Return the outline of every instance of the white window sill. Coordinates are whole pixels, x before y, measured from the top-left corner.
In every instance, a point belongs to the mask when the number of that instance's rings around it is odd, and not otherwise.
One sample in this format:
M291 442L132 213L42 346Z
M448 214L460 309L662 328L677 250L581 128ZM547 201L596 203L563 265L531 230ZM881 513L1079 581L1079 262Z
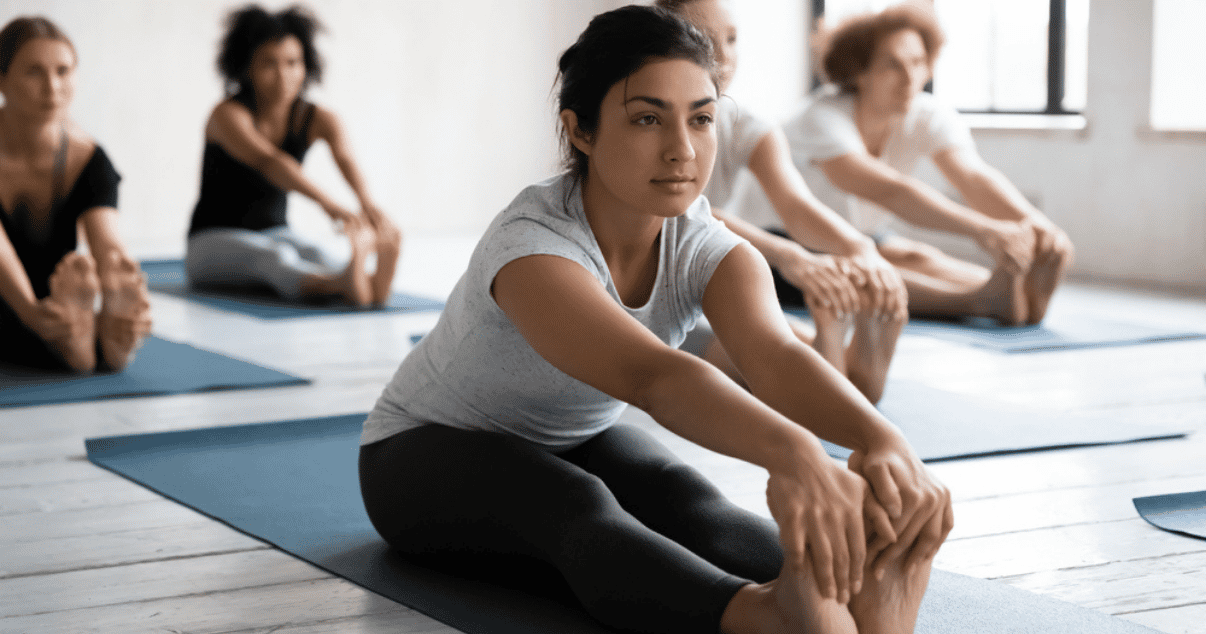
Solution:
M1062 114L1058 115L1044 114L966 113L962 113L962 118L972 130L1026 131L1035 132L1054 132L1061 131L1084 132L1088 129L1087 119L1081 114Z

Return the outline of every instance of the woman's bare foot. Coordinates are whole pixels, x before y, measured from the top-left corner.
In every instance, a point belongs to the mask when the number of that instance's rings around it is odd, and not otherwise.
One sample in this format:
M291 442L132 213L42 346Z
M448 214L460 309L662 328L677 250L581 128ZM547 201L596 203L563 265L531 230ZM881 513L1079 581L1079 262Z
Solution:
M854 315L844 315L840 317L834 311L825 309L811 309L810 313L816 326L816 334L812 344L819 354L844 375L847 375L846 358L846 335L854 321Z
M883 393L890 364L894 355L895 346L907 319L903 314L893 315L886 321L882 321L869 311L863 311L856 315L851 343L846 352L847 377L873 403L878 403Z
M721 620L721 632L729 634L857 634L856 623L848 607L833 599L823 597L812 575L811 563L807 569L792 571L786 565L777 579L765 584L751 584L742 588L726 608Z
M360 307L367 307L373 303L373 291L371 281L366 269L366 262L374 247L374 235L372 230L362 224L345 225L351 245L351 258L345 270L336 280L336 285L340 288L340 293L348 303Z
M907 556L902 556L887 565L882 579L876 579L869 569L865 572L862 590L850 600L849 607L860 634L909 634L913 632L920 606L928 584L933 559L918 563L910 572L903 569Z
M77 372L86 373L93 371L97 362L94 306L100 287L95 265L91 257L73 252L63 257L49 279L50 295L42 300L43 304L70 325L69 334L62 337L47 341L51 348L62 357L68 367Z
M1029 310L1025 322L1032 325L1040 323L1044 318L1050 300L1071 262L1069 255L1063 252L1056 252L1035 263L1024 277L1023 287Z
M1011 326L1020 325L1025 322L1028 312L1027 297L1023 287L1025 276L1009 274L999 267L994 271L985 285L974 293L975 314L996 319L1004 325Z
M392 283L401 251L402 234L396 227L390 226L384 230L376 232L375 241L375 248L377 256L376 270L371 278L372 300L375 305L385 305L391 295Z
M150 305L145 276L133 260L116 252L110 252L101 268L100 281L103 295L101 310L97 317L97 337L102 357L108 366L114 370L122 370L127 366L151 329Z

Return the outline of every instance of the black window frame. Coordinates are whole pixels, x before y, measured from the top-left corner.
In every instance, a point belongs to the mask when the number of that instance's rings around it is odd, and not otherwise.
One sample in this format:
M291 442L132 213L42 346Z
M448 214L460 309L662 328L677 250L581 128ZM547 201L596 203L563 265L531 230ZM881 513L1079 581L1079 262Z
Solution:
M1047 97L1045 109L1039 110L960 110L961 112L977 114L1005 114L1078 115L1082 112L1064 108L1063 103L1065 96L1066 70L1066 0L1049 0L1049 10L1047 58ZM811 0L812 17L814 26L818 17L824 16L825 0ZM820 84L820 78L814 75L813 82L814 88ZM925 86L926 92L932 92L932 81Z

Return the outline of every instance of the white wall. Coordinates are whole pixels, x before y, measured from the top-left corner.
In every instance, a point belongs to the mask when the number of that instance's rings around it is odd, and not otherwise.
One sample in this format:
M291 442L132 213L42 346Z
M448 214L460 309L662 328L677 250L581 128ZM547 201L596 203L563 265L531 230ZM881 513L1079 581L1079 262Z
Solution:
M477 231L524 186L551 173L558 165L551 92L558 54L573 41L593 14L625 3L618 0L459 0L312 0L309 4L329 28L318 43L327 63L326 81L310 95L341 115L371 189L380 204L409 231ZM121 231L138 255L179 255L198 188L204 120L222 94L214 62L226 12L243 2L215 0L0 0L0 24L18 15L39 13L57 22L73 40L80 57L73 117L103 144L123 176L121 192ZM306 171L351 205L354 201L322 144L307 157ZM291 220L316 231L328 227L317 207L296 195L290 203ZM264 4L273 10L287 3L276 0Z
M1078 249L1074 273L1085 277L1177 287L1199 293L1206 292L1206 134L1162 134L1151 132L1148 125L1151 78L1152 0L1094 0L1090 8L1087 116L1089 126L1085 133L1034 134L980 131L975 134L983 156L1006 173L1024 191L1039 198L1043 209L1068 231Z

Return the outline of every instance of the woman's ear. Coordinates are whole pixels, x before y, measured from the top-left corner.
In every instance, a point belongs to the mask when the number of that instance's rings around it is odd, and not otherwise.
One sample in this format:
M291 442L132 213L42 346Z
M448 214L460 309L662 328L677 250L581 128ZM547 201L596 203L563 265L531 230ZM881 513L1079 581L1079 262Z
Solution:
M584 154L589 156L593 148L593 140L589 134L580 129L577 116L575 112L569 109L561 110L560 117L563 128L566 132L572 145Z

